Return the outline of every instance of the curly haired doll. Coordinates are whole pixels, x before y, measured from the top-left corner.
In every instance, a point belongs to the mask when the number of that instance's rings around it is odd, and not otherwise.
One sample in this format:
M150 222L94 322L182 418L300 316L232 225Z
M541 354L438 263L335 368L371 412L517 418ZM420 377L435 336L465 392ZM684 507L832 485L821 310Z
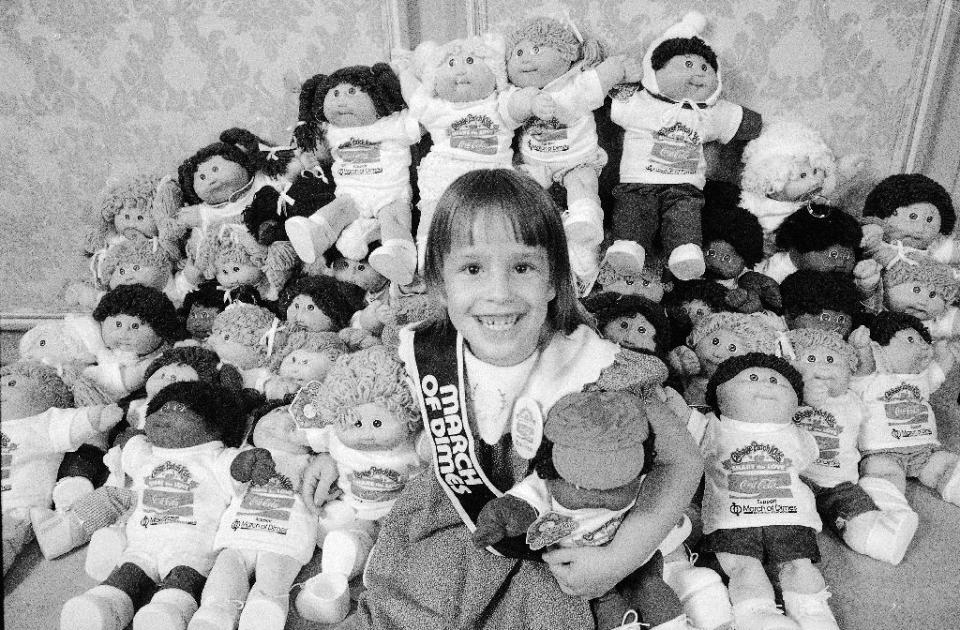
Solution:
M261 391L264 383L271 375L268 366L275 349L283 344L286 338L287 332L272 312L266 308L244 303L234 302L216 316L209 336L206 343L209 348L216 352L222 361L237 368L242 375L244 386Z
M620 271L640 271L656 240L671 272L677 279L688 280L700 277L704 271L700 226L706 166L703 154L703 143L745 141L757 136L760 130L760 115L720 98L722 86L721 74L715 52L699 35L706 28L706 17L691 11L651 43L644 56L642 87L634 85L617 93L612 101L611 120L625 129L620 169L620 184L612 191L616 200L612 220L613 242L604 257Z
M623 295L609 292L598 294L584 300L584 307L594 315L598 329L604 337L616 343L622 347L664 358L670 348L669 325L664 309L658 304L639 295Z
M883 289L883 306L890 311L907 313L920 319L933 338L954 340L960 338L960 308L955 304L960 290L960 281L949 266L918 255L896 259L887 264L882 273Z
M355 285L327 276L304 276L292 282L287 286L280 297L279 309L290 328L302 328L313 331L328 331L337 332L350 325L352 315L365 307L363 290Z
M122 419L122 413L116 405L76 408L72 391L53 367L34 362L20 361L3 366L0 371L0 428L2 435L3 482L0 491L2 509L3 575L32 535L30 516L30 508L48 508L51 503L58 470L65 452L76 450L86 441L109 429Z
M410 169L412 158L410 147L421 138L420 126L405 108L398 78L388 64L378 63L371 66L354 66L342 68L329 75L317 74L303 84L300 95L299 122L295 132L298 146L305 151L313 151L321 140L328 144L333 160L333 178L336 185L336 199L309 217L291 217L285 223L286 233L303 262L311 263L335 243L341 253L354 260L366 259L370 243L379 239L382 244L370 254L370 264L387 277L402 284L412 282L416 264L416 253L412 233Z
M863 310L854 281L848 274L841 272L804 269L791 274L779 285L783 304L783 315L789 329L816 329L835 332L845 339L862 316Z
M238 287L229 292L225 291L214 278L203 282L195 289L187 294L184 298L182 306L178 309L178 314L183 323L185 330L194 340L203 341L209 336L214 318L230 304L234 302L241 302L261 306L267 305L257 290L247 286Z
M758 218L764 233L765 252L768 257L774 253L774 234L786 218L810 203L825 203L834 198L839 184L853 176L861 166L862 158L855 155L838 159L819 133L801 123L793 121L778 121L765 125L760 135L745 146L742 158L744 166L741 176L741 206Z
M290 394L294 394L308 381L323 381L337 358L347 352L347 347L336 332L325 332L302 329L290 332L281 346L276 349L268 368L273 375L264 382L262 391L268 400L281 400Z
M949 193L939 183L922 174L896 174L881 180L869 193L864 204L863 248L872 256L891 246L896 249L918 250L938 262L949 264L956 268L960 263L960 245L952 235L956 219L955 209Z

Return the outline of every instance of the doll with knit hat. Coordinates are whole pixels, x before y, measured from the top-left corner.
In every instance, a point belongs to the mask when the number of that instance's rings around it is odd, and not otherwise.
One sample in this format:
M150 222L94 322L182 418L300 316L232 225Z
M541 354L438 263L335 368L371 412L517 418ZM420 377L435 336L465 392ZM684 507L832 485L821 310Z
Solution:
M250 304L235 302L229 306L215 318L210 334L206 341L207 346L218 354L223 362L234 366L240 371L244 386L261 391L265 383L272 375L268 367L275 349L284 343L287 333L281 326L280 320L268 309Z
M868 329L861 327L851 335L849 344L836 332L810 328L797 328L784 333L784 355L804 378L804 403L793 418L794 423L802 427L816 438L820 452L815 462L800 474L815 493L818 511L826 524L855 551L892 564L899 564L917 529L918 517L895 486L881 477L860 477L858 466L860 455L857 445L861 426L869 417L868 409L858 393L850 388L851 379L860 375L861 355L871 352Z
M909 314L918 317L935 340L960 340L960 308L955 304L960 290L960 281L948 265L918 254L900 255L886 263L882 272L883 288L883 306L890 311Z
M706 17L691 11L651 43L643 58L643 88L634 86L616 93L611 110L611 119L625 130L620 171L620 184L613 190L616 201L612 225L614 242L606 252L605 259L618 269L637 271L643 267L646 256L655 257L654 244L658 245L669 269L677 279L688 280L701 276L704 271L700 222L706 166L703 154L703 143L717 140L724 143L756 137L760 130L760 115L720 98L722 83L717 57L712 48L699 36L706 29Z
M397 76L386 63L378 63L371 66L353 66L341 68L330 74L318 74L305 81L300 92L299 121L295 134L298 146L305 152L313 151L322 143L327 144L333 159L333 178L336 185L336 198L309 217L291 217L285 221L286 232L300 259L311 264L332 246L353 260L365 260L371 243L380 239L382 244L370 254L370 263L385 276L404 285L412 280L416 264L416 254L412 233L410 167L412 159L410 147L421 138L420 126L405 107Z
M39 507L46 508L51 504L58 468L65 452L76 450L86 441L111 428L122 419L122 413L116 405L101 405L76 408L73 393L54 367L35 362L20 361L0 367L0 429L2 436L3 478L2 495L3 572L4 576L17 555L32 536L30 509Z
M831 595L821 572L813 565L821 559L816 537L821 525L813 493L799 476L821 454L814 436L792 421L805 393L802 375L785 360L762 352L728 358L719 365L707 385L706 400L716 415L710 419L701 448L704 455L706 481L703 502L704 538L700 549L716 553L718 562L729 577L729 590L736 627L742 630L765 629L839 630L826 599ZM764 561L772 564L779 577L786 616L776 608L773 586L764 568Z
M538 17L527 21L507 36L506 70L510 83L520 89L510 96L514 113L522 112L523 122L519 144L523 170L547 189L556 181L566 189L566 210L563 216L570 256L576 277L588 292L599 270L598 247L603 239L603 214L600 203L597 179L607 160L606 154L599 146L593 111L601 106L610 89L625 78L624 60L620 57L606 57L599 40L585 40L567 14L564 18Z

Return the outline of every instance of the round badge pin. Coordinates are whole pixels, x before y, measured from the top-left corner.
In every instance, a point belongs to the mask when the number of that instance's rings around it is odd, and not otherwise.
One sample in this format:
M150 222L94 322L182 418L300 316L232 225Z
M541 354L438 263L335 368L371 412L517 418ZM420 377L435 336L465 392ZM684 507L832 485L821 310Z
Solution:
M511 431L514 450L524 459L532 459L538 451L543 435L543 416L538 403L534 399L527 397L519 397L514 405L511 418Z

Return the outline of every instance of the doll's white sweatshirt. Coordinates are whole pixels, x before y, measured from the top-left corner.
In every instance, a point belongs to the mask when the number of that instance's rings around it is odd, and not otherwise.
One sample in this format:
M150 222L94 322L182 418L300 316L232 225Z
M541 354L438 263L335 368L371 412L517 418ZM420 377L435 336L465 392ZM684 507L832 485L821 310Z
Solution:
M854 378L850 388L859 393L868 410L868 419L861 428L859 438L859 447L862 452L929 445L938 446L936 419L929 401L930 395L946 381L946 374L937 362L933 362L919 374L874 373L866 376Z
M857 483L859 479L859 469L860 453L858 449L858 439L861 427L869 417L869 411L858 394L849 390L839 396L830 397L814 406L802 406L794 416L793 422L815 437L819 450L819 457L802 473L803 477L825 488L832 488L843 482Z

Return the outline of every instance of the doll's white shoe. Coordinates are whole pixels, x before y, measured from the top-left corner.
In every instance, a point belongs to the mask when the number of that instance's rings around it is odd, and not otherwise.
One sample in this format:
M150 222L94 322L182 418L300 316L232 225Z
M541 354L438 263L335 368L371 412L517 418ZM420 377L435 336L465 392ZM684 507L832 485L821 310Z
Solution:
M333 233L332 228L324 217L319 212L309 217L292 217L286 220L284 226L288 237L299 258L304 262L308 264L312 263L336 241L337 235Z
M807 594L783 591L784 607L788 616L799 624L801 630L840 630L827 601L831 594L825 589L817 593Z
M739 602L733 606L733 614L737 630L801 630L795 621L785 616L776 606L775 602L771 599L756 598Z
M693 566L693 561L682 560L663 564L663 581L676 593L691 624L704 630L712 630L731 623L734 617L727 590L718 574L709 568Z
M328 533L323 544L321 560L321 572L326 573L335 573L347 576L348 580L360 574L364 567L368 555L373 545L373 538L367 532L360 530L335 530Z
M233 630L237 627L237 623L240 613L240 602L207 602L203 603L192 617L186 630Z
M198 609L198 605L191 593L175 588L166 588L158 591L147 605L140 609L133 618L133 630L186 630L188 624L194 614Z
M79 518L73 512L61 513L45 508L31 508L30 515L32 527L42 554L48 560L55 559L86 543L88 538Z
M367 257L370 243L380 239L380 224L375 218L359 218L350 223L340 234L336 241L337 250L346 257L352 260L362 260Z
M668 261L668 267L673 275L679 280L685 281L700 278L705 271L705 264L702 249L694 243L687 243L673 249L670 254Z
M646 259L645 258L645 251L643 247L634 241L626 240L617 240L606 250L602 264L607 264L616 271L619 275L638 275L642 273Z
M107 585L99 585L80 595L67 600L61 611L60 622L60 630L124 630L134 617L134 606L129 596L118 588Z
M400 239L391 239L386 241L370 254L368 261L371 267L389 280L401 286L407 285L413 282L417 264L417 252L413 242Z
M569 244L575 242L587 246L598 246L602 241L604 236L603 229L603 212L597 204L586 199L580 199L570 203L568 209L562 213L563 228Z
M63 512L69 509L76 500L94 491L93 482L83 477L75 477L74 476L61 478L56 484L53 490L52 497L55 508L58 511Z
M102 581L106 579L116 566L126 547L125 527L120 525L114 525L97 530L93 534L88 545L85 566L86 573L95 580Z
M283 630L289 611L289 593L275 596L271 596L253 591L249 596L239 620L238 630Z

